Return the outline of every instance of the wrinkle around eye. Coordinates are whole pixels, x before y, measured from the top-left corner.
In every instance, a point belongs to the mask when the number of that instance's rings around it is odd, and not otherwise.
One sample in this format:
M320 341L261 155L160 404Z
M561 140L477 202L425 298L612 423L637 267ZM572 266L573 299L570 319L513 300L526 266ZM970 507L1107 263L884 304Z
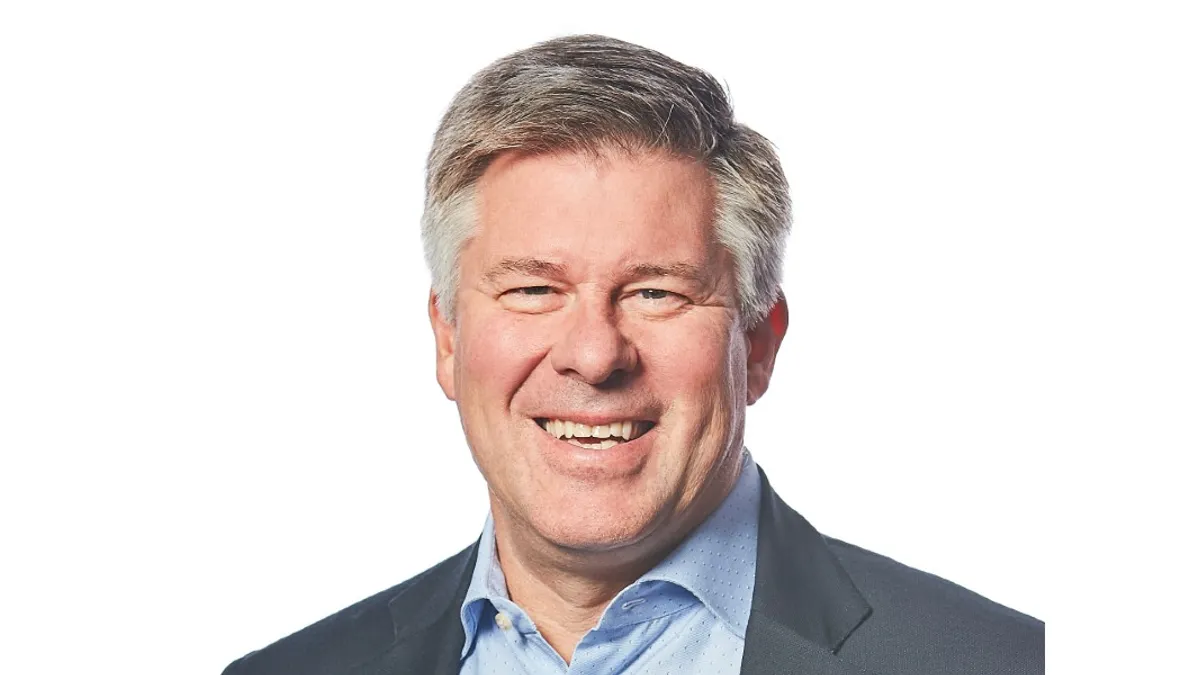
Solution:
M638 289L627 295L624 301L634 307L639 311L649 314L670 314L693 304L691 299L681 294L663 289L653 288ZM647 297L648 294L654 297Z
M552 286L544 285L512 288L501 293L498 298L499 302L508 309L521 312L535 313L550 311L563 305L563 298Z

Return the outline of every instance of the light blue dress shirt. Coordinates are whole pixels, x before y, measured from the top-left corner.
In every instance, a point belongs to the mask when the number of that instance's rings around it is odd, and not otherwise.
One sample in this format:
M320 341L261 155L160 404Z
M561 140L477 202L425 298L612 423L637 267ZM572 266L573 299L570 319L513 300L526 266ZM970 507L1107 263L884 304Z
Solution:
M741 474L733 490L716 510L665 559L617 595L603 613L597 625L581 638L569 666L542 637L527 614L509 598L504 576L496 558L494 527L490 514L485 524L475 568L460 613L465 635L460 672L464 675L604 675L623 674L684 675L688 674L733 675L739 672L752 599L756 565L760 485L759 473L748 452L744 452Z

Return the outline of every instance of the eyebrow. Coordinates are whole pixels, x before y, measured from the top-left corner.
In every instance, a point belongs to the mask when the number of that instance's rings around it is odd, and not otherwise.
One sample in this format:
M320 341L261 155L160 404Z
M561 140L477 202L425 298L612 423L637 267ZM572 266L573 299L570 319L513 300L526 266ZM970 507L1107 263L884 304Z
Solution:
M643 278L675 277L693 281L702 281L706 276L701 268L688 263L672 263L663 265L650 263L631 265L625 270L628 277Z
M564 265L537 258L527 257L508 257L502 259L490 268L483 276L484 282L493 283L506 274L519 274L547 278L561 279L566 277L566 269ZM690 281L702 281L707 277L701 267L687 263L678 262L669 264L640 263L626 267L623 271L625 276L630 278L645 279L669 277L681 278Z
M501 260L490 268L483 276L484 281L492 283L504 275L513 273L550 278L560 278L565 277L565 269L563 265L536 258L526 257L509 257Z

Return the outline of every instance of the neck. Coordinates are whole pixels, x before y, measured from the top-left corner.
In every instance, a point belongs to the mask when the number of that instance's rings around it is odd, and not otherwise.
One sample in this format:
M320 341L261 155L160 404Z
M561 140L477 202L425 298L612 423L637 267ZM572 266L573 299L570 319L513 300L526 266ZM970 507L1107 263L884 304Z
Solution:
M505 578L510 598L524 609L548 643L569 664L575 648L584 635L597 625L605 609L615 596L652 567L657 561L642 561L608 569L601 573L597 570L584 570L572 565L555 564L538 555L525 555L526 550L511 537L502 536L502 530L497 523L497 553Z
M691 514L679 519L673 528L669 527L630 546L608 551L583 551L560 546L542 537L532 528L512 521L492 495L497 554L505 579L509 597L529 615L546 641L569 664L576 646L584 635L598 624L605 609L617 595L660 562L681 543L683 539L714 511L731 491L740 473L736 468L731 476L724 477L723 485L714 485L710 499L696 505Z

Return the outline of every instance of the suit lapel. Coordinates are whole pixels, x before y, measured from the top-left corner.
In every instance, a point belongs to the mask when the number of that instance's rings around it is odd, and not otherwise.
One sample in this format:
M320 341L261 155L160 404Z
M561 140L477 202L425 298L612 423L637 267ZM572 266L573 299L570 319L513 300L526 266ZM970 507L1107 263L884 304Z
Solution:
M867 672L838 657L837 653L845 639L869 617L871 609L818 532L801 516L785 504L771 488L766 476L760 469L762 491L755 586L742 663L742 675L782 675L792 673L810 675L861 675Z
M791 627L781 625L766 617L752 615L744 648L741 675L878 675L862 669L843 659L833 652L797 635Z
M355 670L352 675L406 675L417 673L424 675L457 675L460 667L460 658L465 638L458 610L465 596L478 553L478 541L453 559L431 579L418 579L405 591L392 598L388 605L397 639L390 648L377 658Z

